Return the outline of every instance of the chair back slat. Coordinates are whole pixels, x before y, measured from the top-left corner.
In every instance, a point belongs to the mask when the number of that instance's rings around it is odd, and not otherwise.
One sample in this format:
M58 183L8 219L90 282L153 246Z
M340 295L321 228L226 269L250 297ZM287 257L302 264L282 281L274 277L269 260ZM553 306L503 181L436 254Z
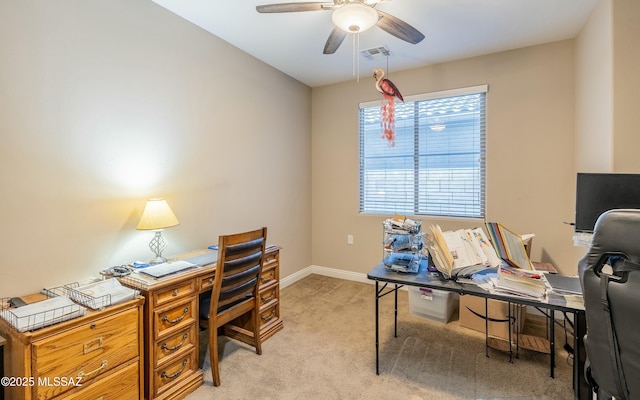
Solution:
M215 285L217 294L216 307L211 309L222 311L225 307L257 295L260 274L263 260L263 255L265 244L265 238L260 235L262 230L240 234L221 236L219 242L219 258Z
M251 280L240 285L236 285L226 290L223 289L220 295L218 306L219 309L227 305L235 302L239 300L248 298L253 296L253 292L258 282L257 277Z

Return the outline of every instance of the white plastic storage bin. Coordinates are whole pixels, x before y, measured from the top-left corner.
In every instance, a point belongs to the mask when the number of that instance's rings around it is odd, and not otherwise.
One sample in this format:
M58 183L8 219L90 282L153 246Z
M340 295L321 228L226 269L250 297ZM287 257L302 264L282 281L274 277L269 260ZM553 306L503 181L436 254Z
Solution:
M408 286L409 302L410 312L412 315L424 318L443 323L447 323L451 318L454 312L458 309L459 303L459 294L446 291L442 291L419 287Z

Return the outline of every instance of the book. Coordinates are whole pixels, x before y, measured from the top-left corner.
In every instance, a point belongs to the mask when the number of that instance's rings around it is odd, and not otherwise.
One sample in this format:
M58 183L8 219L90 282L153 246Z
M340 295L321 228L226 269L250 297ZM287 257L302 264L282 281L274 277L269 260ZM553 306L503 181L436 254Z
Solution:
M467 229L461 229L454 231L443 232L437 224L430 227L431 232L427 234L426 239L427 247L436 268L447 279L471 275L487 268L494 268L498 266L500 262L493 249L488 243L485 235L481 228Z
M499 223L490 222L486 222L486 226L489 233L489 236L498 256L503 260L512 266L523 269L533 271L534 269L523 242L522 237Z

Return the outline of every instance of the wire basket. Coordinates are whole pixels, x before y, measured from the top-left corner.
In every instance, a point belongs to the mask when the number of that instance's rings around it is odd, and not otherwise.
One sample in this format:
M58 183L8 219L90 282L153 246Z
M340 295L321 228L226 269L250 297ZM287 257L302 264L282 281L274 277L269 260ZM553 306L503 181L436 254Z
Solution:
M125 301L133 299L141 294L138 290L123 285L115 278L103 280L85 285L81 285L77 282L72 283L64 286L68 296L75 302L92 309L97 310Z
M142 278L137 277L132 274L130 275L117 278L122 284L128 287L139 290L146 290L149 288L150 282L146 281Z
M66 291L64 287L55 288L42 291L47 298L41 301L29 304L25 306L15 308L11 306L9 297L0 299L0 316L5 320L16 330L20 332L31 331L72 319L86 314L86 308L73 302L70 298L65 295Z

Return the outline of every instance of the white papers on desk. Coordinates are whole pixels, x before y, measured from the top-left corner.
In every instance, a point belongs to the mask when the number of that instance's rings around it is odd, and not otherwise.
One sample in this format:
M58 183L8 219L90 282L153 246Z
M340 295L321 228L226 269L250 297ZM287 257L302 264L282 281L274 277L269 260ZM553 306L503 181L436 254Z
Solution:
M199 266L195 264L184 260L182 261L176 261L169 263L163 263L142 269L139 273L145 274L151 276L155 278L159 278Z
M92 309L99 309L128 300L134 299L139 294L138 291L124 286L115 278L108 279L78 287L69 289L71 299Z
M556 301L564 302L569 306L577 308L584 308L584 300L582 294L582 287L578 276L571 277L554 274L545 274L544 277L547 283L547 297Z
M545 297L546 291L545 281L543 280L542 275L534 271L530 271L504 264L499 267L494 290L499 293L509 293L521 296L542 299Z
M10 308L3 310L0 315L19 331L22 332L37 329L84 315L86 312L86 308L75 303L65 296L59 296L17 308Z

